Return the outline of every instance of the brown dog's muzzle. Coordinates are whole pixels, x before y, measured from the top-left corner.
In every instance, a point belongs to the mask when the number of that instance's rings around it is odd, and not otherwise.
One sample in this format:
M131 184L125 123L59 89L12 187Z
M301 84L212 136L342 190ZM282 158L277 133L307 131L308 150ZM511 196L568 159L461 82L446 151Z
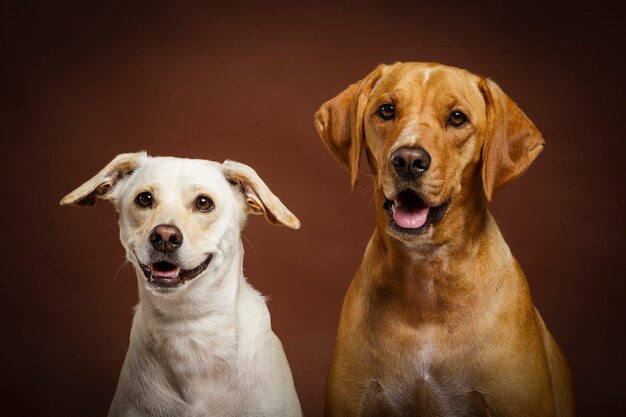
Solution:
M388 191L391 195L385 195L385 202L383 207L387 212L390 218L389 228L396 236L399 232L403 236L420 234L425 230L439 222L443 217L448 206L448 200L437 206L429 206L425 201L423 191L423 175L431 168L432 159L429 153L423 148L419 146L402 146L392 152L389 161L390 174L396 177L391 180L395 183Z
M390 164L393 172L394 172L400 177L406 180L414 180L421 176L430 167L431 161L430 155L427 151L420 147L402 146L393 152L390 158Z

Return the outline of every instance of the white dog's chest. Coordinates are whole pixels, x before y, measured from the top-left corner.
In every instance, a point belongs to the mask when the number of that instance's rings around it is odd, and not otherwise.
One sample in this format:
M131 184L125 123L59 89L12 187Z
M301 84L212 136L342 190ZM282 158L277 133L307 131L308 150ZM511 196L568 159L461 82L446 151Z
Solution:
M233 326L219 326L223 323L216 323L214 318L209 322L189 322L175 323L159 330L160 335L155 335L153 342L158 356L167 363L173 373L178 377L187 379L210 380L228 374L228 369L236 365L237 357L237 336Z
M181 387L185 397L186 413L189 417L212 416L239 416L246 415L247 403L248 400L241 385L237 385L237 378L220 378L219 380L211 379L193 379L186 381L186 387Z
M141 388L141 393L137 393L132 401L138 403L139 409L146 410L146 415L191 417L212 416L237 416L244 415L249 399L250 388L239 374L241 367L237 361L236 350L228 343L213 343L196 335L185 342L180 340L163 342L160 346L154 346L150 355L145 357L140 364L141 372L133 375L134 381L130 384ZM209 349L200 349L201 345ZM158 403L158 409L152 408Z

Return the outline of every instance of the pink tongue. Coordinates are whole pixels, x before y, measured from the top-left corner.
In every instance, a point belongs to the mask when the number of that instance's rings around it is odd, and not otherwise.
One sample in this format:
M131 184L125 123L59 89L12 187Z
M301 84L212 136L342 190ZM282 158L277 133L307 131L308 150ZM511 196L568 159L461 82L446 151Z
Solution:
M172 268L165 270L160 269L156 268L154 264L151 267L151 272L154 277L156 277L173 278L177 276L179 272L179 268L177 267Z
M424 225L426 221L429 211L429 207L425 207L419 209L415 211L410 211L403 208L393 209L393 218L397 225L403 228L410 229L418 228Z

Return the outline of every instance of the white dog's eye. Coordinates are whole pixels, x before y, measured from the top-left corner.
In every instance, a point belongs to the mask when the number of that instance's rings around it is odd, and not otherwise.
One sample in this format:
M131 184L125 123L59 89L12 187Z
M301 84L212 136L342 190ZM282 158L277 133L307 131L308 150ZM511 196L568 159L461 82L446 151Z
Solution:
M463 112L456 110L450 114L448 121L448 123L454 127L459 128L463 126L467 123L468 119L466 115Z
M209 197L200 195L196 198L195 207L200 211L207 212L205 211L209 211L214 208L214 204L213 202Z
M384 104L379 107L378 112L379 116L384 120L390 120L395 118L395 108L393 104L387 103L388 104Z
M151 193L149 192L142 192L136 197L135 202L137 205L143 208L151 208L153 204L153 197Z

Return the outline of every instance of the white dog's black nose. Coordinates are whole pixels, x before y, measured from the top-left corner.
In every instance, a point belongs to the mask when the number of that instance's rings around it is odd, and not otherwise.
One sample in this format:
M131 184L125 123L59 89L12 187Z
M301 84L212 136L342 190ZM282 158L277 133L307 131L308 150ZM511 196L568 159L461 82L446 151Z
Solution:
M431 159L430 154L420 147L414 147L404 146L395 150L391 155L390 162L392 169L401 177L407 179L413 179L418 177L430 167Z
M151 232L149 236L149 240L154 249L160 252L173 252L179 248L183 241L183 234L176 226L170 225L157 225Z

